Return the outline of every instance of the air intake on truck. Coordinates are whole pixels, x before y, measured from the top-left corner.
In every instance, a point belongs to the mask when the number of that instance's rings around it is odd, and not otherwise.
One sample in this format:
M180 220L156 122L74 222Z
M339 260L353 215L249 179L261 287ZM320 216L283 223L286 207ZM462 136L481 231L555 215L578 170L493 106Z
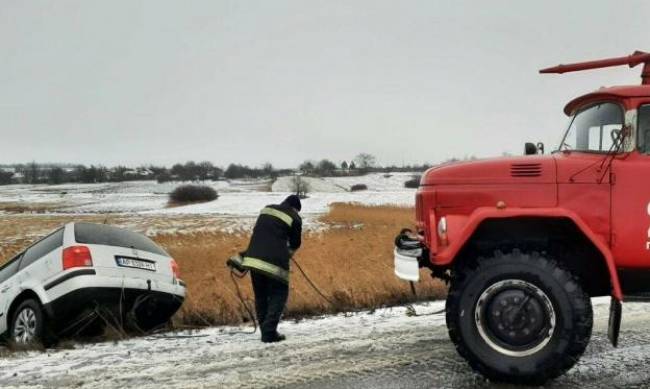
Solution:
M511 177L537 177L541 175L542 171L542 167L540 163L516 163L511 165Z

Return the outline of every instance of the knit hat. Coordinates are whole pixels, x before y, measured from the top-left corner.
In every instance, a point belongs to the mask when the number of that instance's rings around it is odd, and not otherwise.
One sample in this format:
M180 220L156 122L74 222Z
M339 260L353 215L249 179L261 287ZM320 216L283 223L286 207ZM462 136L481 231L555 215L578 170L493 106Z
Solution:
M290 206L294 208L298 211L302 210L301 209L301 201L299 196L294 194L293 194L289 196L282 202L282 204Z

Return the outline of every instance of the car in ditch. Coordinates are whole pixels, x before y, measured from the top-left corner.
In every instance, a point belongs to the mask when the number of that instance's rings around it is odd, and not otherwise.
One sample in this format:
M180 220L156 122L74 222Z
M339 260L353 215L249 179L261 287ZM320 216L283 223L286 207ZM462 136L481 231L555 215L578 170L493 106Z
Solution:
M163 249L146 236L109 225L79 222L66 224L30 246L0 267L0 333L16 344L42 343L46 346L51 344L60 336L76 334L85 329L100 327L108 322L112 325L128 324L131 328L148 331L166 323L182 304L186 293L185 283L180 279L179 268L175 260Z
M608 335L614 347L618 342L623 301L650 301L650 185L646 179L650 174L650 53L636 52L628 56L560 66L542 70L541 73L559 73L621 65L643 65L641 85L601 88L570 101L563 111L571 118L557 149L550 155L544 155L542 144L526 143L525 156L497 158L441 165L430 169L423 175L416 196L416 232L403 232L396 240L395 273L405 280L418 281L420 267L429 268L434 276L450 283L446 305L446 320L450 337L459 353L472 368L493 380L527 384L541 384L564 373L580 359L590 339L593 322L591 297L612 296Z

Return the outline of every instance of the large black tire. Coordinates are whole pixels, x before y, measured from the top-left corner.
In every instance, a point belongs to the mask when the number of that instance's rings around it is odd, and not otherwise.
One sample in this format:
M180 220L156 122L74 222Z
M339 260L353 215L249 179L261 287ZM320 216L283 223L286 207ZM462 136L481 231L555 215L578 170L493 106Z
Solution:
M33 299L26 299L20 303L13 313L10 324L10 343L18 347L33 346L47 346L50 342L45 321L45 316L39 302Z
M591 302L575 277L556 262L535 253L528 254L515 250L507 255L497 251L491 258L481 258L474 262L455 269L446 304L446 319L450 337L460 355L466 359L471 367L491 380L522 384L541 384L564 373L574 365L585 350L591 335L593 316Z

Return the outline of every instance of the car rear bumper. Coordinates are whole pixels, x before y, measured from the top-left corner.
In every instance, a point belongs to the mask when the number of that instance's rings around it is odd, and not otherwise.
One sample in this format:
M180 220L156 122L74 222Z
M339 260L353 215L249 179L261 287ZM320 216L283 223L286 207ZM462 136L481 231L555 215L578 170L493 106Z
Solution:
M44 305L45 311L50 319L50 323L56 332L70 329L70 324L98 310L103 316L110 315L120 323L124 322L130 315L142 329L149 329L166 322L175 314L184 301L184 297L172 293L135 288L101 287L90 287L78 288Z
M105 269L99 268L76 268L56 276L46 282L44 288L49 297L49 301L53 301L77 289L100 288L134 289L155 292L165 293L177 296L183 299L186 293L185 285L182 281L170 278L163 281L162 277L152 274L151 277L144 276L134 277L126 277L118 273L114 274L107 273Z
M100 312L105 316L111 316L117 323L136 322L137 328L149 329L168 321L184 302L186 290L182 281L153 274L140 277L122 277L108 273L103 268L75 268L58 275L47 281L44 286L47 299L43 301L45 310L55 331L64 334L72 324L84 317L92 317L91 312Z

